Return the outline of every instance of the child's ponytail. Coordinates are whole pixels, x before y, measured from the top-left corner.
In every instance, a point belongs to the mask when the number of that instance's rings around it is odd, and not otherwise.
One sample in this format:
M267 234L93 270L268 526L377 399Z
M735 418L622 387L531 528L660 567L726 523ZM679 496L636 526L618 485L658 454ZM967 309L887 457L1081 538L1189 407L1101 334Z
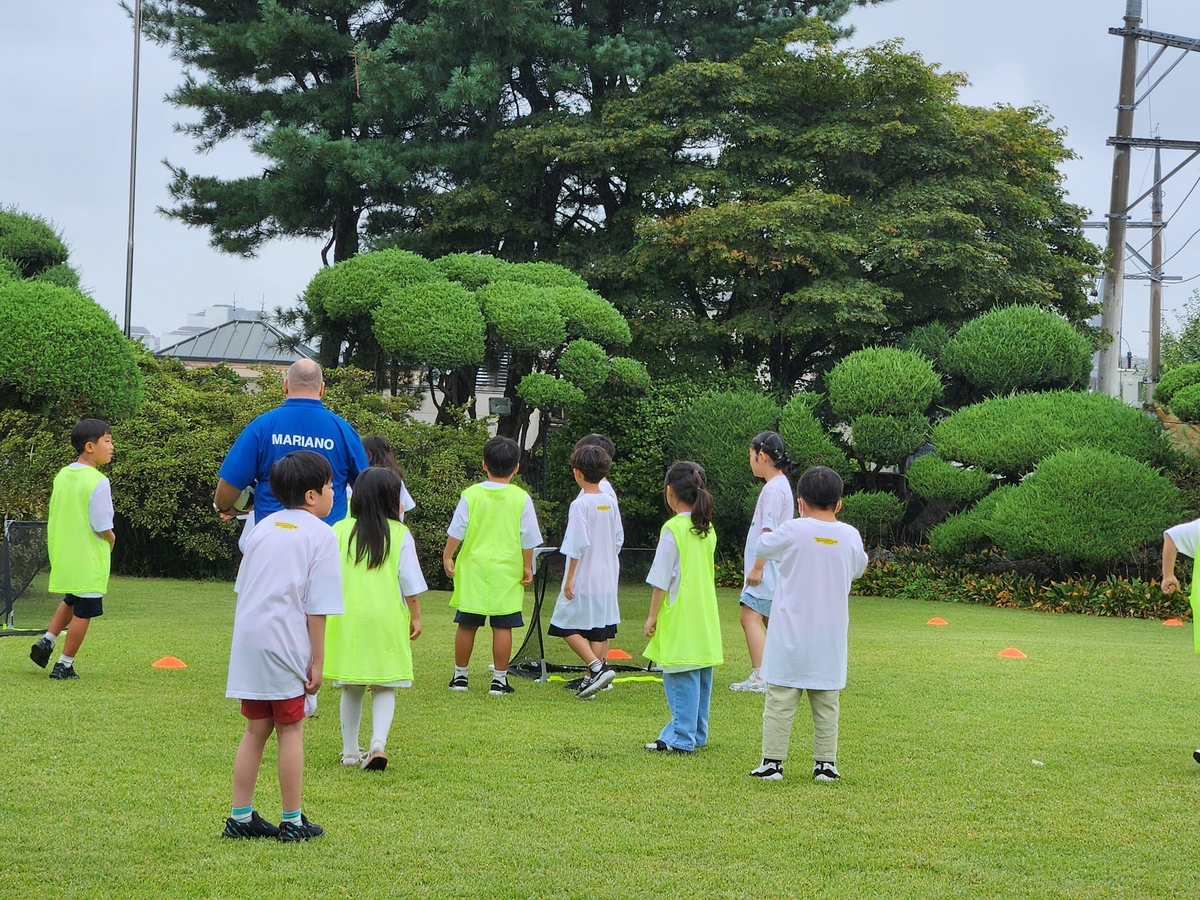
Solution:
M693 461L681 461L673 464L666 475L664 490L669 486L679 501L691 508L692 531L702 537L707 537L712 525L713 499L706 486L706 478L703 468Z
M348 553L352 552L356 566L366 558L368 569L379 568L391 553L391 529L389 520L399 520L399 499L401 480L397 473L388 468L372 467L363 471L356 479L350 503L352 516L355 520L350 535Z

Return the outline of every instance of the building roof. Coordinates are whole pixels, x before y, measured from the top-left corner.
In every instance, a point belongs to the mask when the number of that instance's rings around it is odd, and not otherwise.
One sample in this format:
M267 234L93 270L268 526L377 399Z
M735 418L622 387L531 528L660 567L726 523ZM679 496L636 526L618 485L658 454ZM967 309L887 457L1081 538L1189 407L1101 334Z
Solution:
M295 350L283 348L289 337L268 323L261 321L233 320L205 330L160 350L156 355L176 357L188 361L242 363L289 364L303 358L313 358L316 352L302 344Z

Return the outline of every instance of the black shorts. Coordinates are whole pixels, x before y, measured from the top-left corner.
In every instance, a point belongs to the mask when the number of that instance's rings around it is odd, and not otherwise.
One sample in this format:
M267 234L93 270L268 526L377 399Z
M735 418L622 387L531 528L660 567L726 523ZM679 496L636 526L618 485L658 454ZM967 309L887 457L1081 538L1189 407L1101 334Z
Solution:
M68 594L64 596L64 601L72 610L74 616L83 619L95 618L103 615L102 598L83 598Z
M492 628L502 628L509 629L523 627L524 623L521 611L515 613L490 617L490 624ZM479 614L457 611L454 618L455 623L468 627L483 627L489 617Z
M583 637L588 641L597 643L609 640L617 635L617 624L590 629L567 629L551 624L546 631L549 636L564 637L577 634Z

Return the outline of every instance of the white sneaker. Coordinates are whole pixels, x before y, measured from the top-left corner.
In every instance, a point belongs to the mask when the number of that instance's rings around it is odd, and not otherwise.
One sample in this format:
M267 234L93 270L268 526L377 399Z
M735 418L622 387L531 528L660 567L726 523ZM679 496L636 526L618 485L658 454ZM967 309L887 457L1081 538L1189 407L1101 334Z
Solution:
M743 681L734 683L729 686L731 690L737 692L742 692L765 693L766 689L766 683L761 676L752 673Z
M770 761L764 759L760 765L749 772L749 775L767 781L780 781L784 778L782 762Z
M341 765L345 767L359 767L363 759L363 751L359 749L354 753L343 753L341 760Z
M814 780L821 782L831 782L842 778L834 763L826 761L815 762L813 773Z

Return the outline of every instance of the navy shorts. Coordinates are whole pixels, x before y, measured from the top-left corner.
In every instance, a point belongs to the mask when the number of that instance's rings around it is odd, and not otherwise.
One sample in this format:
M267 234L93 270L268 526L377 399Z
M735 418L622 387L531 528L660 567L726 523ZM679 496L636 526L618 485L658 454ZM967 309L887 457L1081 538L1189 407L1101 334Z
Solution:
M551 624L546 631L549 636L564 637L576 634L581 635L586 641L597 643L608 640L616 636L618 625L611 625L589 629L576 629L564 628Z
M508 629L524 627L522 612L517 612L511 614L490 616L490 624L492 628L503 628ZM485 625L489 617L479 614L465 612L460 610L455 613L454 622L467 627L480 627Z
M88 619L99 617L103 614L102 603L102 598L83 598L68 594L63 598L65 603L72 608L73 615L81 619Z

